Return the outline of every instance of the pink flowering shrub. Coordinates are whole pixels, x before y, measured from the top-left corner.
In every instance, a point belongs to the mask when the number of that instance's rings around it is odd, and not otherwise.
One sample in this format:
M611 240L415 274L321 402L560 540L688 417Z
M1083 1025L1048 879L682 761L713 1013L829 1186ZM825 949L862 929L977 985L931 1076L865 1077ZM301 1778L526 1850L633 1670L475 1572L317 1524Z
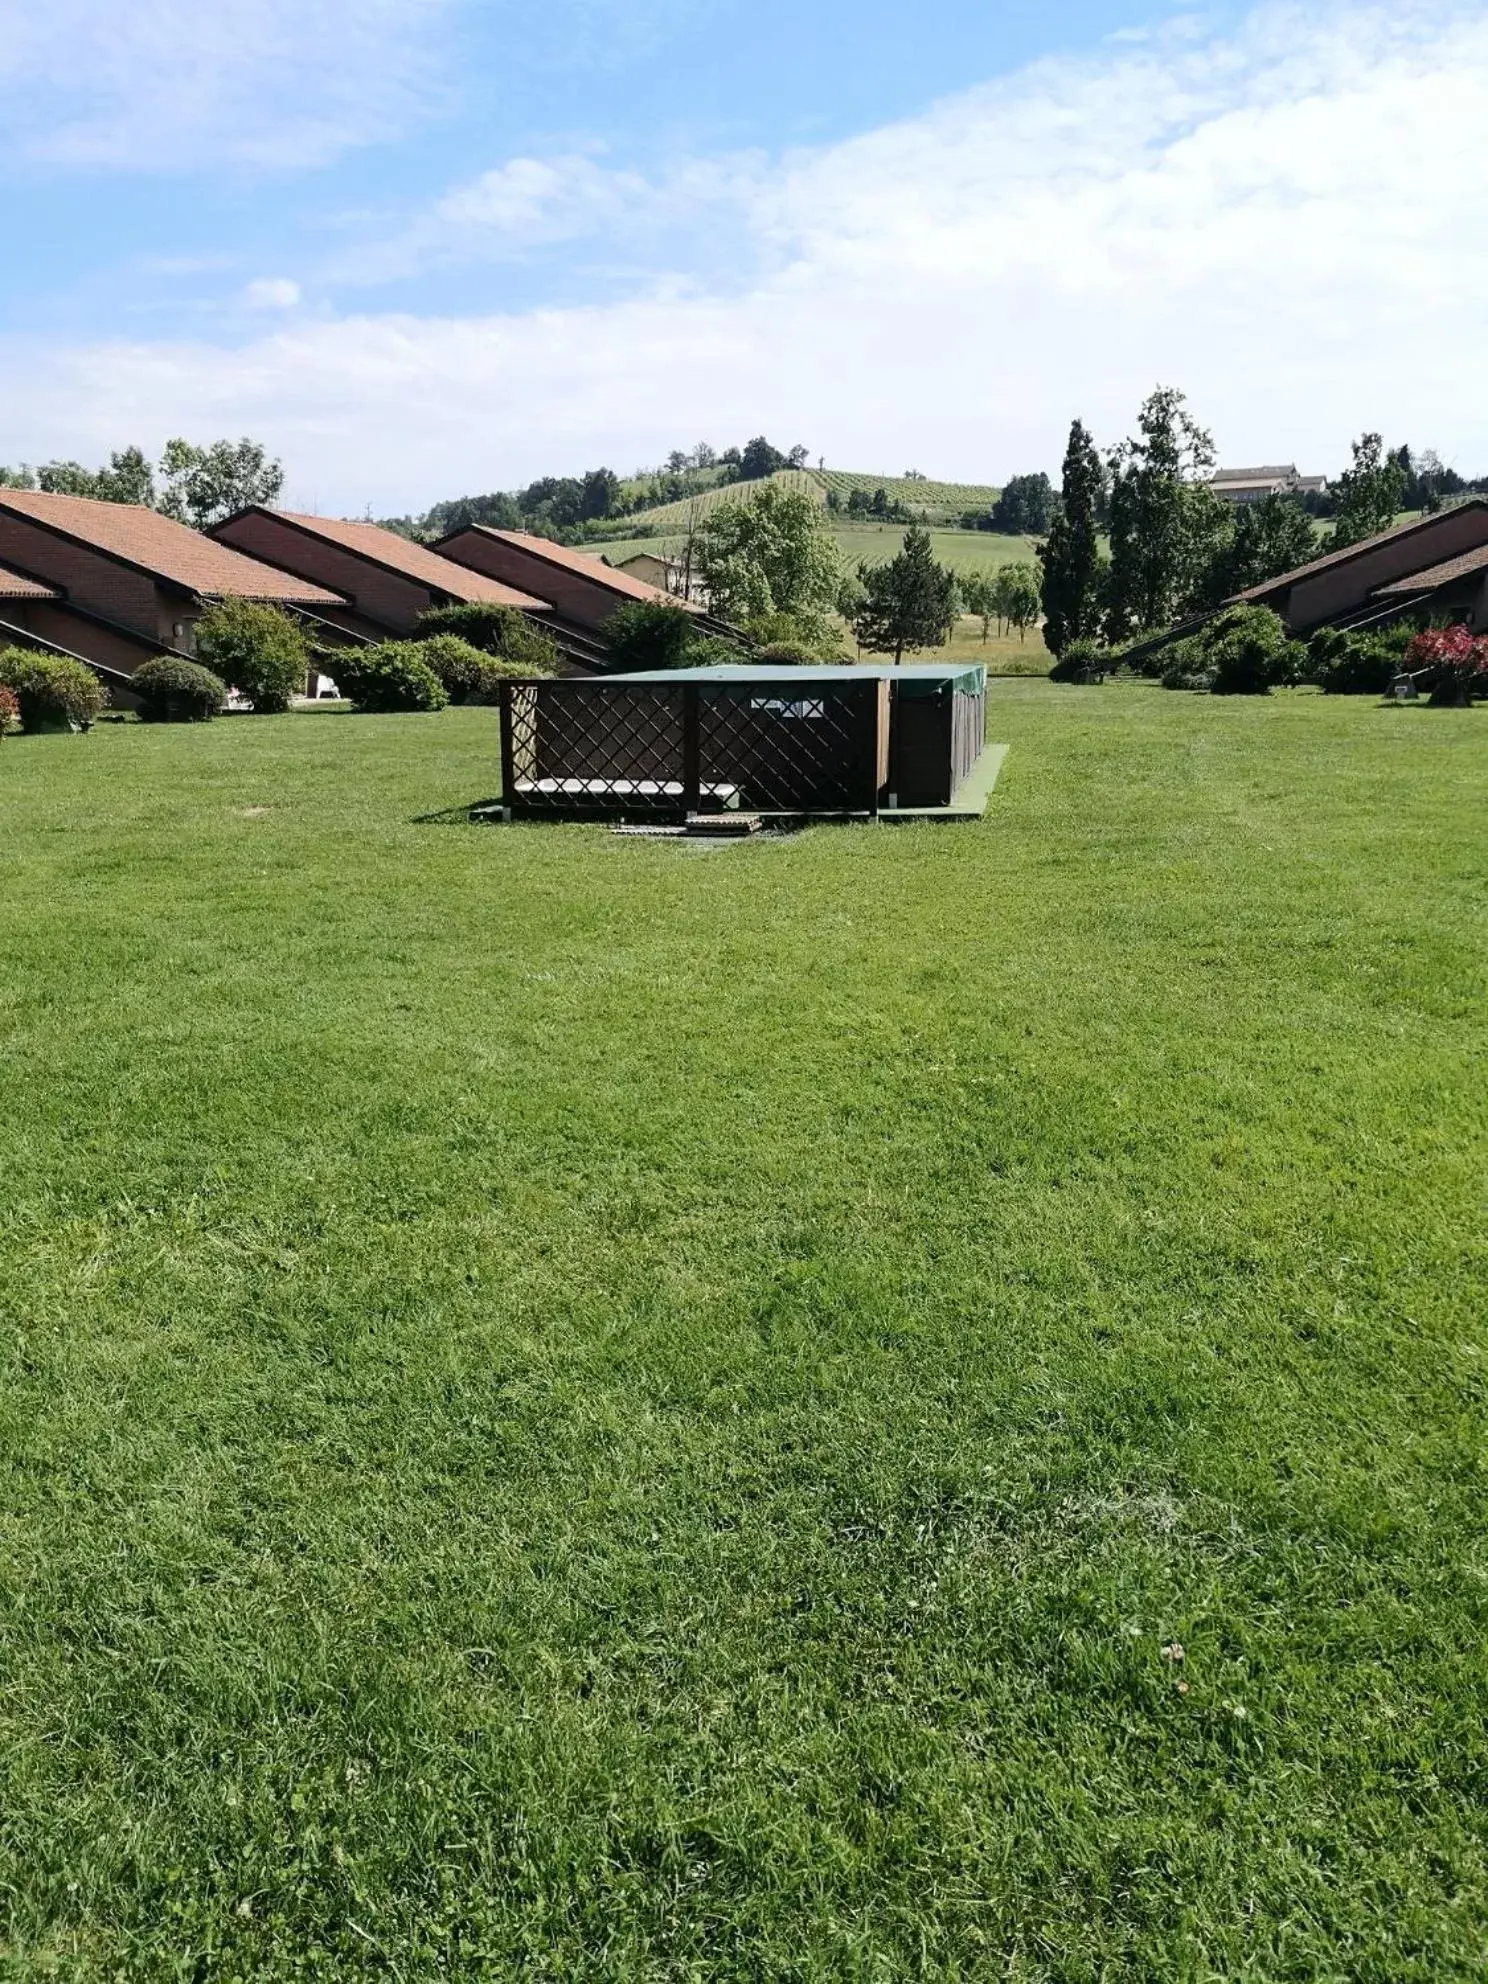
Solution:
M1428 629L1416 635L1406 650L1404 664L1407 670L1422 675L1434 702L1461 702L1488 695L1488 637L1475 637L1466 626Z
M0 736L8 728L19 721L19 704L13 691L8 686L0 685Z

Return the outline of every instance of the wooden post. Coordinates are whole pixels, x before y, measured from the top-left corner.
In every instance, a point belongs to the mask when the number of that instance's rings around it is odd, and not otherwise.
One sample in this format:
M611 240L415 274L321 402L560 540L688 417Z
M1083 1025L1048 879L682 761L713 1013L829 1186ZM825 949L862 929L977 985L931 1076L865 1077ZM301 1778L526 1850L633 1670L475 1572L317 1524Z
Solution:
M888 695L888 685L876 680L864 686L871 720L867 726L867 740L868 812L871 820L877 823L880 810L880 779L884 716Z
M683 769L682 776L684 813L691 814L701 810L699 688L696 682L683 684Z
M515 788L514 758L512 728L513 724L513 683L509 680L502 680L499 686L499 720L503 821L511 822Z

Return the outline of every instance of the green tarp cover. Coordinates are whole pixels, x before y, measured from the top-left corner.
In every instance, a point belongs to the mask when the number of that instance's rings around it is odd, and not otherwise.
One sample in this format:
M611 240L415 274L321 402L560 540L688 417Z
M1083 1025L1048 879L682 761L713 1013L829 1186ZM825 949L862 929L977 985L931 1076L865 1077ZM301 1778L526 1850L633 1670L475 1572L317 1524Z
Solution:
M983 693L986 669L980 664L959 662L894 664L879 663L788 666L775 665L721 664L698 668L641 672L591 678L597 683L623 685L627 683L739 683L771 688L790 687L803 692L812 684L885 680L895 684L901 696L935 695L948 686L968 695Z

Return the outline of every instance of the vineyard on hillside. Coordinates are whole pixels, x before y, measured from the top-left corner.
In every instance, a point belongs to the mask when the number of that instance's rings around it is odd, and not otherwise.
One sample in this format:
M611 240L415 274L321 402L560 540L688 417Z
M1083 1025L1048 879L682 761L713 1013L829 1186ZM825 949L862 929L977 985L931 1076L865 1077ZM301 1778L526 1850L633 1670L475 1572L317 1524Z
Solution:
M646 538L682 532L708 512L724 504L751 501L765 487L804 491L825 507L832 491L843 507L854 490L871 496L881 489L889 500L904 505L915 520L934 524L958 521L966 512L990 510L1000 492L995 486L952 483L836 470L783 469L767 478L749 482L715 483L698 489L692 496L614 519L613 530L595 534L600 537Z
M855 490L871 495L881 488L889 500L899 502L929 522L957 519L966 512L990 510L1000 493L999 487L928 480L915 477L893 477L849 471L827 470L814 472L814 479L827 490L835 491L843 502Z

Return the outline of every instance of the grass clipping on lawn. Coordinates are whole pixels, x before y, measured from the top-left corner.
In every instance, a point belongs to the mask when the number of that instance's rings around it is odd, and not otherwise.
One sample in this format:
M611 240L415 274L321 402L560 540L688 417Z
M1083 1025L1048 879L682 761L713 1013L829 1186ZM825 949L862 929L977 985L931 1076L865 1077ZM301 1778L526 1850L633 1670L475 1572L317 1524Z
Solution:
M711 855L575 829L420 826L494 789L495 718L306 715L7 742L1 751L0 1430L4 1455L0 1846L8 1975L153 1978L1478 1978L1485 1944L1485 1689L1483 717L1287 694L1251 703L1010 683L994 689L990 731L1014 747L986 820L968 828L825 829Z

